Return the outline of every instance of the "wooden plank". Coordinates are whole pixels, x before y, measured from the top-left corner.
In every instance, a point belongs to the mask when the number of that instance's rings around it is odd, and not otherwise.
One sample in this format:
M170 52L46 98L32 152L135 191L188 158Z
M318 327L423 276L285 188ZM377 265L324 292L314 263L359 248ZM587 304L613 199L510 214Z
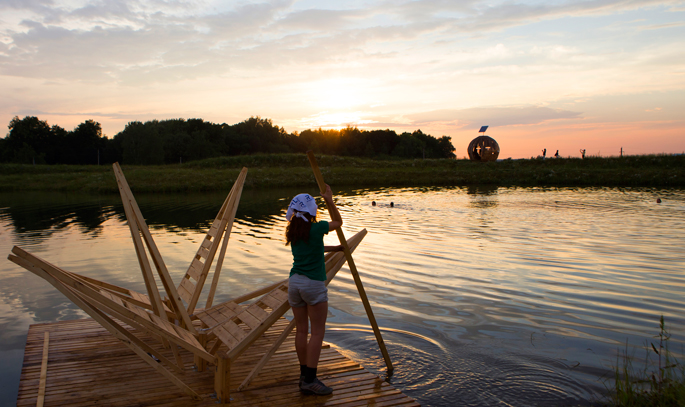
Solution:
M220 326L212 332L218 337L218 339L231 349L233 347L240 341L234 337L228 330L221 326Z
M210 239L204 238L206 239L202 242L201 247L208 249L210 249L212 245L212 240Z
M191 299L196 286L188 279L184 278L181 283L179 287L179 292L183 291L185 295L189 296ZM185 296L184 295L184 300L186 300Z
M150 266L142 247L142 253L138 251L138 247L141 233L149 251L156 269L159 277L169 298L171 306L181 323L185 326L194 334L195 332L188 314L167 269L162 257L150 233L149 229L127 182L122 170L118 163L114 163L113 167L120 190L121 197L124 204L125 211L130 207L126 215L134 240L145 279L148 286L148 294L152 301L153 308L158 316L162 316L163 307L158 303L162 301L158 299L159 293L156 288L155 280L147 281L147 276ZM150 292L151 287L154 287L155 292ZM143 256L144 258L145 267L143 267ZM140 230L134 232L135 227Z
M254 303L247 307L247 308L244 313L247 313L253 317L258 321L258 324L265 320L267 317L268 319L269 314L260 307L258 303ZM257 326L251 326L251 328L255 328ZM244 315L245 314L240 314L240 316Z
M262 295L267 293L271 291L282 284L287 283L289 279L286 279L279 282L274 283L270 285L259 289L247 294L246 294L231 300L238 304Z
M229 195L222 208L223 212L221 215L225 222L222 222L222 232L225 227L222 245L215 269L206 303L204 308L209 308L212 306L224 260L226 251L235 217L242 192L244 183L247 173L247 168L243 167Z
M36 405L38 407L43 407L44 403L46 385L47 375L48 356L49 342L49 332L45 332L44 335L43 356L42 359L40 375L40 382L39 386L38 397Z
M187 275L191 277L197 281L199 281L202 271L204 267L204 263L199 260L195 258L196 259L193 259L189 268L187 272Z

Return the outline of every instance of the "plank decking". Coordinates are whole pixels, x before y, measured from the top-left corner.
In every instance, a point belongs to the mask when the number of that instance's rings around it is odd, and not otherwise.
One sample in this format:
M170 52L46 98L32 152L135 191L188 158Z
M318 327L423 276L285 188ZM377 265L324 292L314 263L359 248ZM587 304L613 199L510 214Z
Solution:
M194 401L152 368L92 319L85 319L53 323L30 325L28 334L17 402L17 406L37 406L44 350L45 332L49 333L44 406L218 406L214 396L214 375L210 370L199 373L192 370L193 358L189 352L181 352L186 369L183 381L200 394L202 400ZM235 391L289 322L282 318L235 361L231 373L231 406L269 406L418 406L418 403L329 346L322 350L318 372L321 379L335 390L331 396L304 396L298 391L299 366L294 347L294 333L288 338L246 390L240 392ZM171 355L171 351L164 350L164 354Z

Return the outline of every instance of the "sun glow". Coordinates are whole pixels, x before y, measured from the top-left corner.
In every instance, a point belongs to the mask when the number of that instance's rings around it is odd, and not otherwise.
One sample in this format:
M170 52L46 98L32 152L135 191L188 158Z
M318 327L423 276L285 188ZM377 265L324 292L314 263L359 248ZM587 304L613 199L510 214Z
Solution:
M365 102L364 94L358 90L364 88L363 84L358 80L345 78L337 78L335 79L329 79L312 82L306 91L311 95L311 99L314 105L319 109L332 110L341 110L352 109L361 105Z
M371 104L368 99L368 86L364 80L352 78L333 78L313 81L302 91L306 93L305 99L310 101L310 105L317 113L308 116L300 120L302 127L311 128L339 129L349 126L356 126L373 123L375 121L364 119L369 115L362 110Z
M336 129L338 130L350 126L354 127L361 125L374 123L374 121L362 119L362 112L333 112L326 111L301 119L301 127L314 129L319 128L332 129Z

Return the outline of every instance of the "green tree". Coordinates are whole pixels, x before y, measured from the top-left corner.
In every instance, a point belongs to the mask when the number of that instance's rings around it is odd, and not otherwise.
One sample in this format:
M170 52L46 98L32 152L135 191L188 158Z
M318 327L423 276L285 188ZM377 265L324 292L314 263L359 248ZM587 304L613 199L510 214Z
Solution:
M108 139L102 135L101 124L92 120L87 120L80 124L72 131L67 134L66 139L67 150L64 152L60 161L68 164L98 164L100 161L100 152L104 153Z
M453 159L457 157L454 153L456 150L451 141L451 137L446 136L442 136L438 141L439 155L440 158L451 158Z
M51 138L53 131L47 122L40 120L34 116L27 116L21 119L16 116L10 122L8 126L10 131L6 137L4 145L4 154L3 161L23 163L32 163L41 164L47 162L46 158L47 154L51 149Z

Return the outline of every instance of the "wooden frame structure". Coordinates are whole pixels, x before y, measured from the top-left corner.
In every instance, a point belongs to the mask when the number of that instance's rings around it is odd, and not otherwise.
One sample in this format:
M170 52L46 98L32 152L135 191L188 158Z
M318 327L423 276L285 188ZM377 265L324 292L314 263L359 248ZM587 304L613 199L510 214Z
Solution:
M46 280L153 368L194 399L200 399L199 395L181 379L185 372L179 348L192 353L198 370L204 371L209 363L213 365L216 396L222 402L229 402L229 381L232 363L290 309L287 298L288 279L268 286L219 305L212 306L233 223L247 172L246 167L242 170L200 246L178 288L173 283L165 264L119 165L115 162L113 166L147 293L143 294L62 269L16 246L12 250L8 259ZM365 293L351 255L367 233L365 229L346 240L341 229L336 229L345 252L326 253L325 261L328 285L345 263L349 264L390 374L393 368ZM294 319L282 332L273 345L238 388L244 390L286 339L295 326ZM200 295L218 250L219 253L205 309L197 308ZM308 153L319 187L323 189L325 185L313 155ZM150 258L167 297L161 298L150 262ZM260 297L247 306L240 303ZM169 349L174 357L168 357Z
M194 399L200 399L199 395L177 376L185 373L176 349L177 345L195 356L214 365L216 397L221 401L229 401L229 383L231 364L289 309L287 297L287 280L272 285L198 313L197 317L204 323L212 323L197 336L205 336L205 347L196 336L179 324L158 316L146 309L111 293L106 289L85 283L75 274L59 268L15 246L9 259L47 281L78 306L157 371ZM238 388L243 390L277 350L294 325L290 323L269 351ZM333 279L346 260L343 253L337 252L326 256L327 284ZM156 344L147 343L129 331L125 326L132 327L136 331L158 338ZM350 239L350 248L354 251L366 234L366 230L362 230ZM176 360L172 361L159 350L159 344L169 343ZM247 308L238 304L261 295L259 299Z

